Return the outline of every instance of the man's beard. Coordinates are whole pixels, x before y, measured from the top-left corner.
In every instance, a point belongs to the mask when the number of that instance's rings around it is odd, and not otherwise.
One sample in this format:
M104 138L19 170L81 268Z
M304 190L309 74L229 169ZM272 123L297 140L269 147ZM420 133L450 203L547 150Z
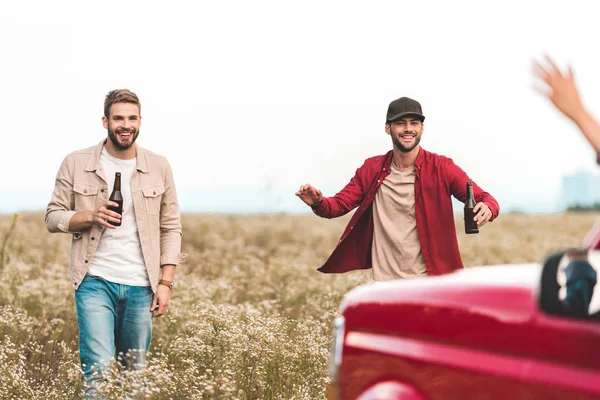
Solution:
M132 129L128 130L122 129L117 129L117 131L114 131L109 128L108 131L108 135L111 141L117 150L123 151L129 149L135 142L139 134L139 130ZM127 144L123 144L118 140L117 133L122 133L124 132L131 132L131 140Z
M414 136L414 141L412 145L408 147L403 144L397 136L393 136L393 142L395 146L399 150L404 153L407 153L411 151L418 146L420 142L421 136L415 133Z

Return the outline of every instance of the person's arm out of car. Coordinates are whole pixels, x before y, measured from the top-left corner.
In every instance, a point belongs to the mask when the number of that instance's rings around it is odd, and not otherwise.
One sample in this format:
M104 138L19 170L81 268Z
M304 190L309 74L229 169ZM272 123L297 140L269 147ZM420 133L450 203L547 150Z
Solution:
M551 101L558 111L575 123L584 136L596 152L598 153L600 149L600 125L584 106L575 82L573 70L569 65L566 75L561 72L555 63L550 57L546 57L547 67L542 66L539 62L534 62L534 74L547 86L543 88L537 90Z

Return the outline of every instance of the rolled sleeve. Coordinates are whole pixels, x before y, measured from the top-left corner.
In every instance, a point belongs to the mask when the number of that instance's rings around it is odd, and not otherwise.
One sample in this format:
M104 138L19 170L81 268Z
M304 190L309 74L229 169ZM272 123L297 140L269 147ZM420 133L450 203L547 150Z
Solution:
M59 214L60 218L57 227L61 232L74 234L78 233L69 230L70 222L72 218L76 213L76 211L65 211Z
M161 256L161 261L160 263L161 267L165 265L179 265L184 264L186 260L188 255L184 253L178 253L174 257L170 258L166 255Z

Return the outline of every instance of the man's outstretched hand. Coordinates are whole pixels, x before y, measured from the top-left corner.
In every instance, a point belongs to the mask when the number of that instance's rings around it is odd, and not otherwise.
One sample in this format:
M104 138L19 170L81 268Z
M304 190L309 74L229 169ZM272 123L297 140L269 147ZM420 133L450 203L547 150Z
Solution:
M309 184L301 185L300 188L295 194L297 196L304 202L309 206L313 206L318 204L323 200L323 195L321 191L315 188Z

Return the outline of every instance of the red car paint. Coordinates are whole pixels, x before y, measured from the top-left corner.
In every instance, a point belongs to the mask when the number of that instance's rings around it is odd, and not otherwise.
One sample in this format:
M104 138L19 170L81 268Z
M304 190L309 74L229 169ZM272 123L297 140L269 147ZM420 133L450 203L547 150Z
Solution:
M341 361L336 382L338 398L367 400L404 399L420 400L459 399L600 399L600 321L586 321L546 314L539 309L537 297L541 267L538 263L471 268L444 276L374 283L355 289L345 296L340 311L344 319L344 329Z

